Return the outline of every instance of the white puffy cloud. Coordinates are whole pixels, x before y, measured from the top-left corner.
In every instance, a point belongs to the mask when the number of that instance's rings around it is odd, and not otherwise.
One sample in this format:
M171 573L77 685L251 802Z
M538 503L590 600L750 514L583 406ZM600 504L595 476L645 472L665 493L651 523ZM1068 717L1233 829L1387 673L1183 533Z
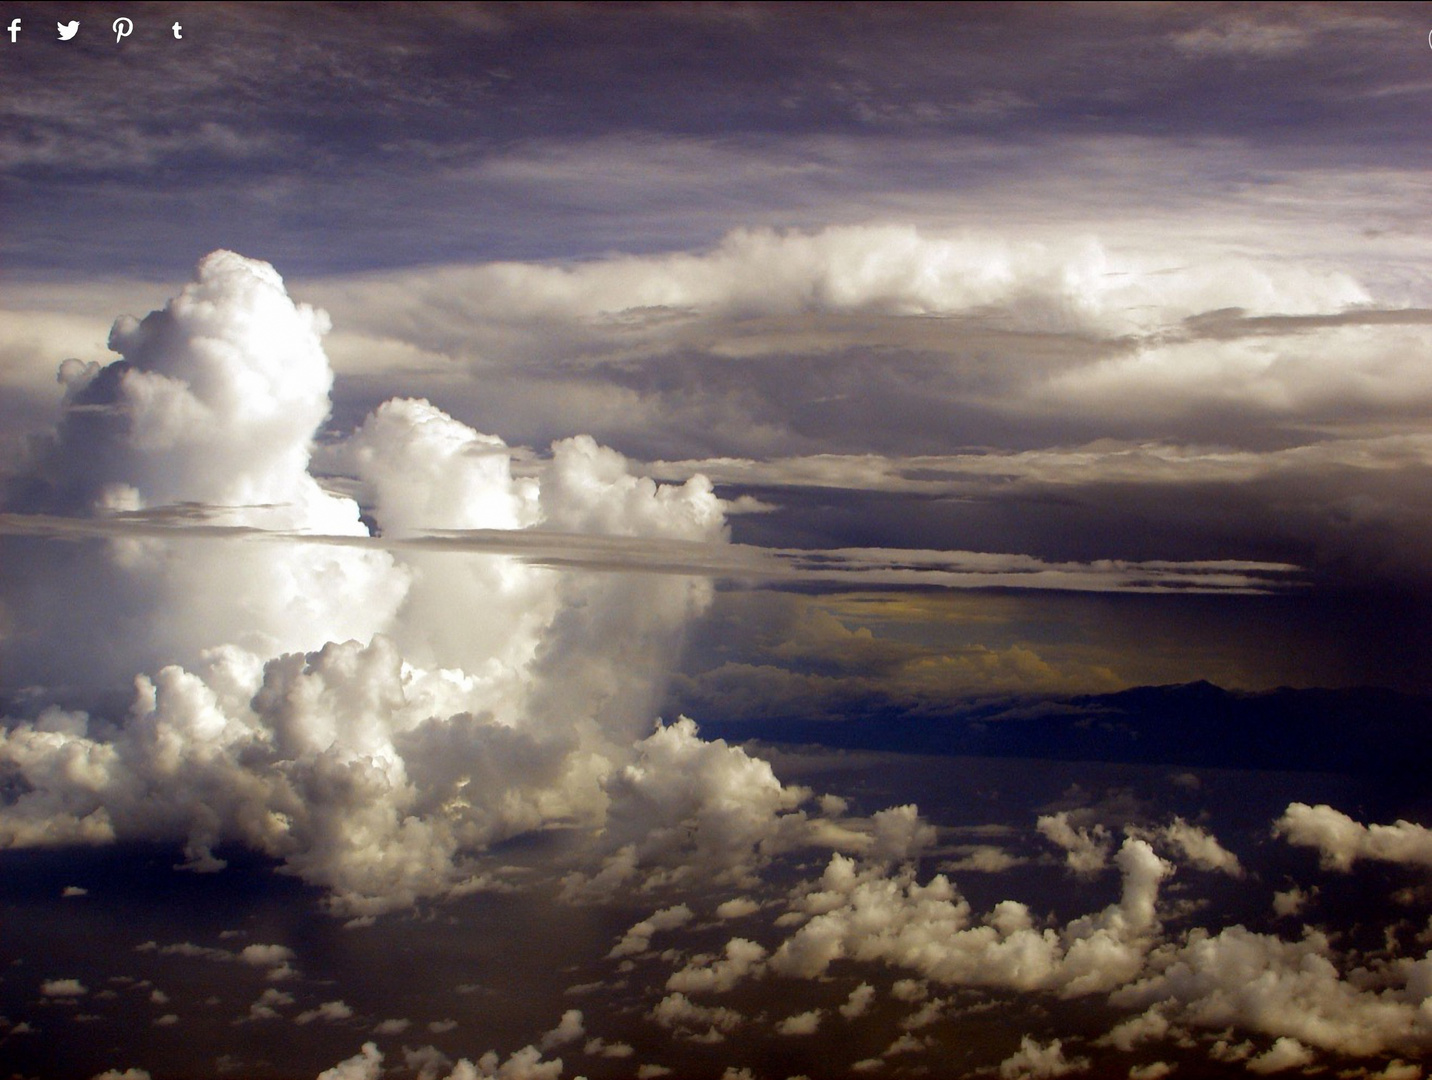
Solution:
M1024 990L1049 989L1069 997L1114 989L1136 975L1157 938L1156 900L1159 884L1172 870L1143 840L1129 837L1115 856L1124 881L1120 900L1099 913L1073 920L1062 929L1039 928L1025 904L1005 900L977 922L969 905L942 874L921 886L909 868L888 876L876 868L860 869L852 859L834 855L821 878L793 901L795 908L811 917L775 951L768 964L776 974L811 978L823 975L836 960L882 961L947 985L980 985Z
M704 1006L691 1001L686 994L678 991L666 995L649 1013L650 1018L663 1027L670 1029L698 1042L718 1042L744 1022L744 1017L734 1010L723 1006Z
M435 1080L451 1069L453 1062L446 1054L429 1044L421 1047L412 1048L405 1045L402 1049L405 1067L415 1072L414 1080Z
M557 1026L543 1035L537 1046L544 1052L577 1040L586 1033L582 1010L572 1009L564 1012Z
M807 1036L817 1034L825 1010L815 1009L787 1017L777 1022L775 1029L778 1034L786 1036Z
M245 1019L252 1021L277 1019L280 1015L276 1009L294 1004L295 999L293 995L271 987L264 990L256 1001L252 1003Z
M253 966L267 967L278 966L294 959L295 955L292 949L281 945L256 943L244 947L238 954L238 959Z
M716 917L724 921L743 918L753 914L760 910L761 906L758 902L748 897L737 897L723 902L716 907L715 911Z
M1276 914L1281 917L1290 917L1299 915L1318 891L1315 886L1310 890L1305 890L1295 884L1285 891L1275 891L1273 898L1273 908Z
M1418 1064L1395 1059L1379 1071L1366 1073L1368 1080L1421 1080L1423 1074L1422 1069Z
M863 982L851 991L846 1001L840 1005L838 1010L843 1018L853 1020L863 1015L868 1011L876 993L875 989L871 984Z
M583 1051L586 1055L610 1058L623 1059L633 1056L635 1052L635 1048L629 1044L621 1042L608 1042L601 1038L594 1038L589 1040L584 1044Z
M1314 806L1296 802L1291 804L1275 824L1275 833L1296 845L1317 848L1324 868L1349 871L1356 860L1367 859L1421 866L1432 866L1432 830L1402 819L1391 825L1364 825L1326 804Z
M1152 1062L1142 1066L1131 1066L1128 1075L1130 1080L1162 1080L1173 1072L1177 1067L1161 1060Z
M890 988L890 996L896 1000L912 1003L924 1000L928 997L928 985L924 980L908 979L897 979Z
M334 1022L350 1019L353 1015L353 1009L341 1000L337 1000L322 1003L314 1009L303 1011L293 1019L296 1024L303 1025L318 1020Z
M877 811L872 817L872 842L867 854L869 858L886 863L899 863L918 857L936 839L936 829L921 819L917 808L913 803Z
M1041 835L1066 851L1066 863L1073 872L1081 874L1093 874L1107 867L1111 843L1111 838L1106 828L1099 823L1087 828L1078 828L1071 824L1069 811L1061 811L1055 814L1042 816L1037 819L1037 828Z
M1003 1080L1040 1080L1088 1070L1090 1062L1087 1058L1067 1059L1064 1054L1061 1040L1055 1039L1046 1045L1042 1045L1028 1034L1021 1037L1020 1049L999 1064L999 1074Z
M1308 928L1301 940L1289 941L1234 926L1214 934L1200 927L1190 931L1184 941L1161 950L1152 972L1113 991L1109 1000L1118 1007L1152 1008L1173 1021L1216 1030L1235 1028L1292 1040L1309 1047L1360 1056L1425 1046L1432 1037L1432 1013L1423 1005L1432 993L1432 957L1395 963L1377 980L1364 971L1351 978L1340 972L1328 937Z
M88 993L87 987L77 979L73 978L43 980L40 990L42 996L60 998L73 998L82 996Z
M759 977L764 971L767 952L763 946L742 938L733 938L726 943L723 957L718 958L707 955L693 957L685 967L671 975L667 981L667 989L687 994L700 993L719 993L729 991L747 977Z
M929 1037L922 1038L915 1036L908 1031L895 1039L882 1053L881 1057L888 1058L899 1054L920 1052L935 1044Z
M1315 1059L1315 1055L1306 1047L1294 1039L1284 1036L1278 1038L1268 1050L1247 1061L1246 1066L1250 1071L1265 1075L1310 1065Z
M615 959L644 952L650 947L651 938L658 932L679 928L691 920L692 912L684 903L655 911L651 916L633 925L608 954L608 958Z
M721 740L703 741L691 719L683 718L659 727L636 746L634 760L611 774L604 787L609 800L604 842L615 849L603 872L590 880L573 878L568 887L574 895L597 896L634 876L638 865L648 868L645 878L646 887L705 878L739 884L754 882L754 871L778 852L813 840L808 817L796 809L810 797L809 789L783 785L767 762Z
M1153 836L1172 847L1189 863L1199 869L1220 872L1235 878L1244 877L1244 871L1236 855L1224 848L1212 834L1175 816L1172 823L1154 832Z
M385 1057L372 1041L363 1044L359 1053L320 1073L317 1080L379 1080L382 1074L382 1064Z
M716 884L754 885L760 871L775 857L797 848L812 847L859 852L883 864L915 857L936 835L912 804L883 810L867 818L810 817L802 807L812 799L810 789L781 783L768 762L722 740L702 740L693 721L682 716L636 744L631 762L612 772L603 785L609 802L601 843L609 853L597 873L573 872L565 879L565 897L572 901L599 900L640 880L643 890L678 887L700 881ZM748 900L720 906L722 919L754 911L759 906Z
M912 1031L932 1025L944 1017L946 1008L949 1004L948 999L940 998L934 998L927 1001L916 1011L901 1019L900 1027L907 1031Z
M1110 1045L1126 1053L1145 1041L1155 1041L1164 1038L1170 1031L1169 1020L1156 1006L1128 1020L1123 1020L1097 1041L1097 1045Z
M504 1061L495 1051L489 1051L474 1063L465 1058L458 1061L447 1080L555 1080L562 1072L562 1059L543 1060L541 1051L530 1045L515 1052Z

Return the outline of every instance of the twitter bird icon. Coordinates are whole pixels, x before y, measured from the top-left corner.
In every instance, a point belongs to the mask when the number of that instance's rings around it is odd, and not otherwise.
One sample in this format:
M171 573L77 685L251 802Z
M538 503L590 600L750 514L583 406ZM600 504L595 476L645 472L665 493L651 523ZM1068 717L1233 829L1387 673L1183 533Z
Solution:
M67 23L57 23L59 39L66 41L73 39L77 33L80 25L78 20L72 20Z

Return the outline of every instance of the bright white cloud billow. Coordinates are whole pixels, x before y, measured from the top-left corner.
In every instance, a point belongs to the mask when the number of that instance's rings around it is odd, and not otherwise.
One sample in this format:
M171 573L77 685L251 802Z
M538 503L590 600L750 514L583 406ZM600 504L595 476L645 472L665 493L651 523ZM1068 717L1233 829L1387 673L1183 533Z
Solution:
M1359 858L1427 867L1432 867L1432 830L1402 819L1391 825L1365 825L1325 804L1314 806L1293 802L1275 825L1275 832L1294 845L1316 848L1325 867L1347 872Z
M272 267L218 251L201 262L196 280L164 308L141 320L117 320L109 341L123 359L105 367L67 359L59 371L66 389L62 420L51 445L39 449L20 497L26 508L81 515L108 515L189 504L224 508L222 520L235 526L353 536L366 534L355 502L326 493L307 470L313 436L327 415L332 377L321 343L328 317L290 299ZM137 540L63 552L22 547L9 553L3 591L29 632L7 640L7 682L37 680L110 686L164 663L197 664L203 649L232 644L261 657L353 638L367 639L390 622L407 589L407 574L384 552L293 547L278 554L202 544L181 555L159 544ZM58 641L68 642L69 653L56 653Z
M1027 906L1008 899L980 919L942 874L922 886L908 870L889 876L836 854L821 877L795 904L810 919L776 949L768 965L777 974L813 978L822 975L838 960L881 961L948 985L1054 990L1067 998L1111 990L1137 974L1157 937L1156 899L1160 882L1173 871L1144 841L1129 838L1114 857L1124 878L1121 900L1101 912L1075 920L1062 929L1040 928Z
M1424 1005L1432 991L1432 958L1400 963L1390 972L1381 986L1376 981L1347 979L1338 969L1336 956L1326 935L1310 931L1299 941L1289 941L1234 926L1213 935L1201 928L1191 931L1184 942L1161 957L1156 972L1115 991L1109 999L1117 1006L1143 1008L1160 1003L1185 1023L1214 1030L1232 1026L1343 1054L1366 1055L1422 1049L1432 1042L1432 1016Z
M607 782L647 729L683 624L704 605L710 586L688 577L563 576L498 555L398 557L380 549L294 544L255 549L216 541L177 545L142 537L79 546L60 569L34 546L6 564L6 589L23 617L43 620L41 632L5 642L14 651L9 678L45 676L62 661L45 642L85 653L100 626L111 645L90 677L139 678L129 714L114 727L83 711L50 706L8 725L0 752L26 788L0 810L0 836L9 847L150 837L183 840L194 869L218 869L213 846L234 839L273 856L350 907L383 908L449 890L482 886L461 854L551 820L601 821L610 798L675 799L632 771L608 794ZM69 364L65 419L30 483L32 505L67 513L116 514L194 503L236 527L365 537L355 501L323 491L307 470L313 436L326 413L330 375L320 343L325 317L290 301L271 267L219 252L202 262L197 282L159 314L118 323L113 340L126 359L105 369ZM428 528L518 529L543 524L571 532L716 542L724 535L722 509L703 480L665 487L629 475L624 458L581 437L559 444L541 476L515 479L502 441L477 434L422 400L386 403L340 448L386 536ZM717 815L700 834L713 861L759 842L764 817L791 800L762 764L677 726L647 739L647 755L689 754L706 763L714 799L747 774L772 793L758 797L746 827Z

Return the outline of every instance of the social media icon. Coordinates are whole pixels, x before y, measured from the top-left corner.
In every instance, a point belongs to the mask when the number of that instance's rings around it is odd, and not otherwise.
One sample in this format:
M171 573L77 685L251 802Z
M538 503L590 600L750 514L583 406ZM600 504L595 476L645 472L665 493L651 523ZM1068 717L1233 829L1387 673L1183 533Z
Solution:
M59 40L66 41L73 39L76 35L80 25L78 20L72 20L67 23L57 23Z
M171 28L175 39L178 40L182 39L182 25L176 21Z
M116 44L132 34L134 26L132 20L126 17L120 17L115 20L112 25L112 29L116 35Z
M15 17L6 28L12 44L16 42L21 29L21 18Z

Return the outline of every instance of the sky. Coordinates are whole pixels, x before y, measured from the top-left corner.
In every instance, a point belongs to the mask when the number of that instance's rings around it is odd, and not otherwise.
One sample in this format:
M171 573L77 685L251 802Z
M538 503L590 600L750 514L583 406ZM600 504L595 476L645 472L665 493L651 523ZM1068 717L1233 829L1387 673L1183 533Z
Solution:
M16 4L0 5L0 1078L399 1080L910 1077L1423 1076L1432 1052L1432 674L1432 269L1431 19L1420 4Z

